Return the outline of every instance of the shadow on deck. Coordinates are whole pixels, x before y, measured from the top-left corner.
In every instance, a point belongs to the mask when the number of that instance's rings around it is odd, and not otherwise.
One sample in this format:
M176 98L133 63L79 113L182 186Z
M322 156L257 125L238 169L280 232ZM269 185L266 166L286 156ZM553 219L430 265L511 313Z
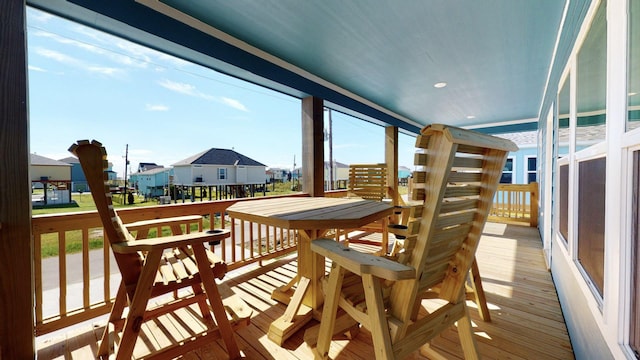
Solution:
M487 223L477 255L480 271L492 318L492 322L484 322L480 319L473 303L469 302L477 342L481 357L487 359L574 359L573 353L551 276L547 270L537 229L511 225ZM269 340L266 334L271 322L284 313L286 307L270 298L271 290L285 284L295 275L297 266L294 255L262 265L240 269L229 273L225 280L245 301L254 311L250 326L240 330L237 334L239 345L247 359L312 359L312 354L303 340L304 330L299 331L280 347ZM81 327L35 340L39 359L80 359L95 358L98 340L105 322L103 317ZM352 340L336 338L332 343L330 357L337 359L371 359L372 343L368 332L364 329ZM456 329L452 327L431 343L432 347L447 358L462 358ZM222 342L217 342L184 355L184 359L227 359ZM185 331L178 328L189 322L186 316L171 322L161 323L149 329L147 337L156 339L176 331ZM408 359L428 359L417 350ZM306 328L318 322L311 322Z

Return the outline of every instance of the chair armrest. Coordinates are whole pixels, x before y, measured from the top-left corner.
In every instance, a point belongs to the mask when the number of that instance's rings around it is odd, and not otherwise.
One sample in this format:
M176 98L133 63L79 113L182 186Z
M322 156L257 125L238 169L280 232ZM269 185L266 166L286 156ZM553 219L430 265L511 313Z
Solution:
M155 238L115 243L112 246L113 251L117 253L134 253L140 251L147 251L172 248L190 245L194 245L199 243L220 241L230 236L230 230L226 229L209 230L209 231Z
M147 229L152 228L158 226L168 226L185 224L197 222L202 222L202 215L187 215L185 216L179 216L167 218L161 218L145 220L138 221L131 223L125 224L125 227L130 231L136 231L142 229Z
M332 239L319 239L311 242L311 250L330 259L334 262L342 266L346 269L358 275L369 274L388 280L402 280L415 278L416 274L415 270L411 267L393 261L386 258L359 252L346 247Z

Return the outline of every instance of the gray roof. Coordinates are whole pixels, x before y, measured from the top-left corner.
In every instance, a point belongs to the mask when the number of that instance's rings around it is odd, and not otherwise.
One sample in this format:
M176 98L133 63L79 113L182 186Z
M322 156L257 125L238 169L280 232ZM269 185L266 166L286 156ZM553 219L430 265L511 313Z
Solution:
M162 166L156 166L156 167L143 171L131 174L132 175L152 175L164 172L167 172L171 170L170 168L165 168Z
M334 161L335 165L335 168L348 168L349 166L349 165L336 161ZM325 160L324 165L327 169L329 166L329 162Z
M533 146L537 144L537 131L522 131L524 132L510 133L496 134L496 136L510 140L514 142L517 146L522 147Z
M65 166L69 167L72 166L68 163L48 158L35 154L30 154L31 158L31 165L52 166Z
M209 149L173 164L173 166L196 165L225 165L230 166L234 165L253 166L267 166L246 156L232 150L226 149L212 148Z
M57 160L68 164L79 164L79 160L76 157L71 156L61 159Z

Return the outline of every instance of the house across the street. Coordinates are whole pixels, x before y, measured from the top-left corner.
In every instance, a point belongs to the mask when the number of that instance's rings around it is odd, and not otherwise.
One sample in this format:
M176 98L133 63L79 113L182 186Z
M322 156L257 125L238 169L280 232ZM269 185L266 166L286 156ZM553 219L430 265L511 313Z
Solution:
M230 197L243 197L254 194L256 187L265 185L266 173L266 165L233 150L216 148L212 148L173 164L174 177L173 181L174 187L181 187L186 190L191 190L190 195L194 197L196 187L200 189L200 197L211 199L214 195L216 199ZM203 189L208 196L202 195Z

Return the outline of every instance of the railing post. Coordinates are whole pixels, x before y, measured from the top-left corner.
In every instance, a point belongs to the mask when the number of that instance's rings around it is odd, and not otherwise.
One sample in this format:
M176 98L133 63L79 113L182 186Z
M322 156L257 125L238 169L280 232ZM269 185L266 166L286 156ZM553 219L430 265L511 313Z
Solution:
M538 186L538 182L533 182L528 186L530 186L529 190L530 194L530 204L531 202L530 211L530 227L538 227L538 213L539 205Z

